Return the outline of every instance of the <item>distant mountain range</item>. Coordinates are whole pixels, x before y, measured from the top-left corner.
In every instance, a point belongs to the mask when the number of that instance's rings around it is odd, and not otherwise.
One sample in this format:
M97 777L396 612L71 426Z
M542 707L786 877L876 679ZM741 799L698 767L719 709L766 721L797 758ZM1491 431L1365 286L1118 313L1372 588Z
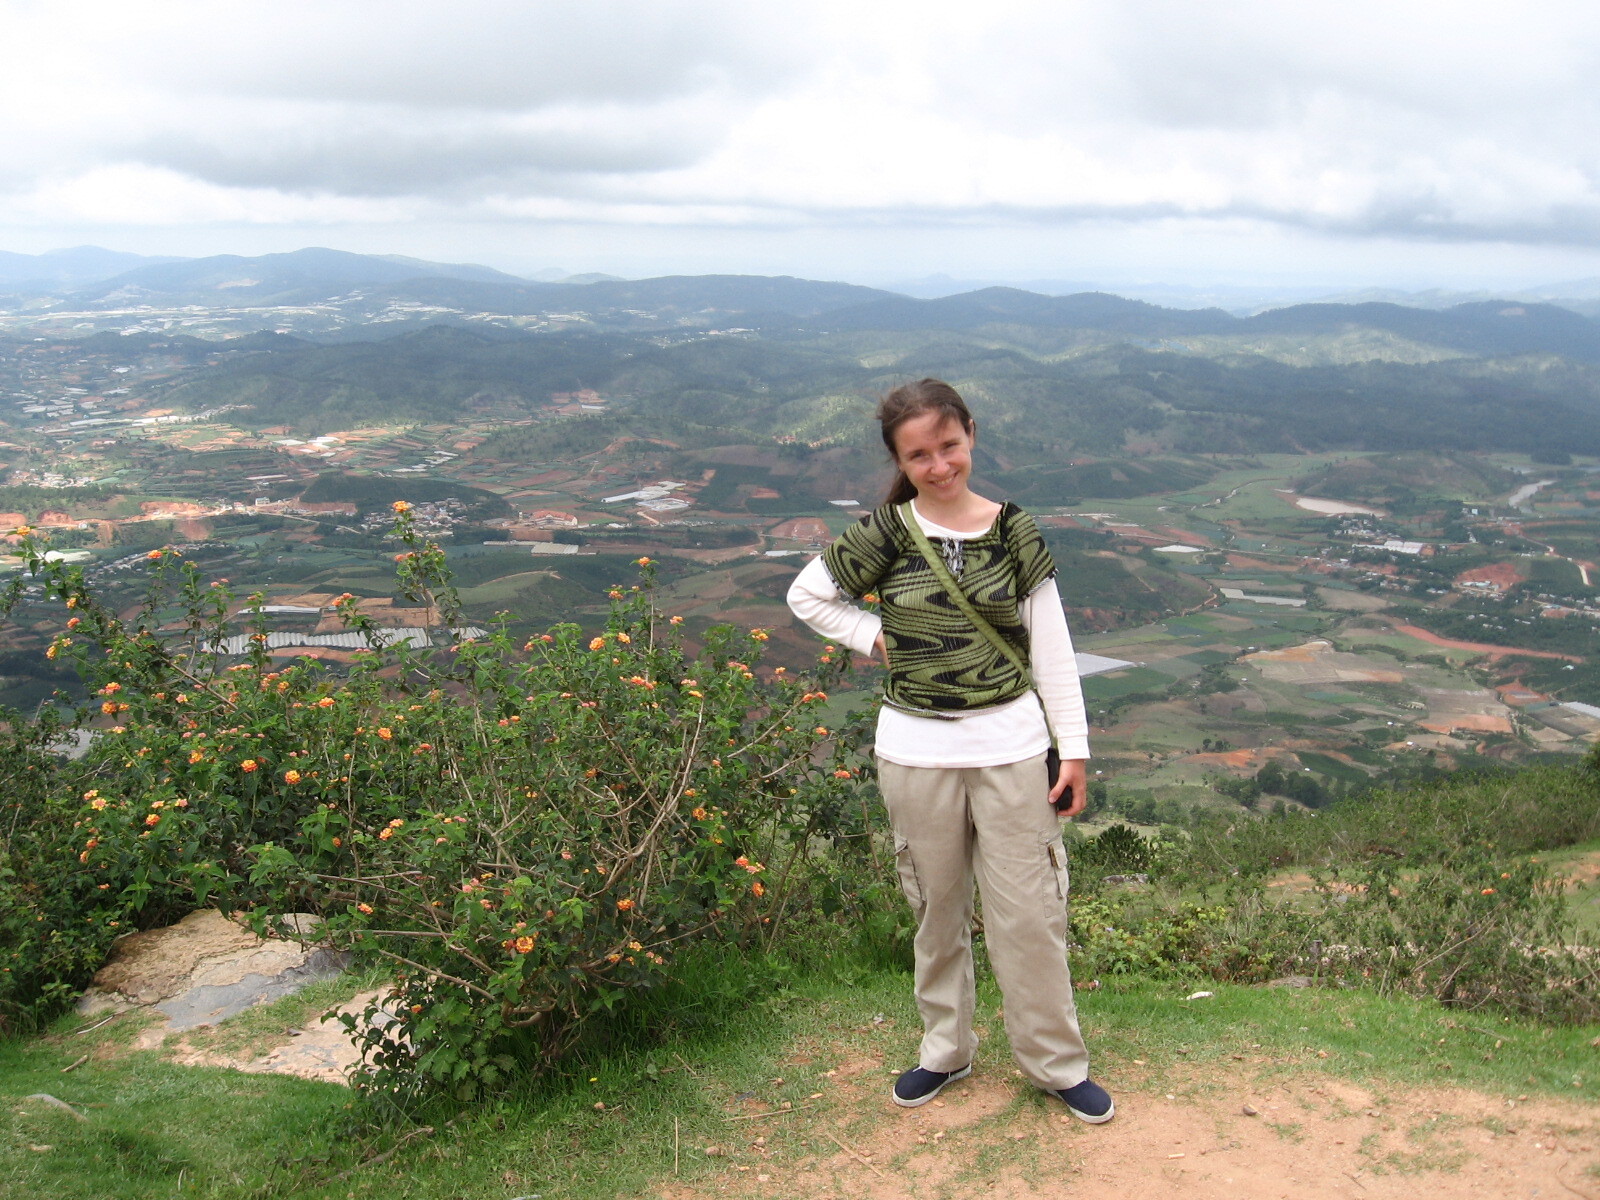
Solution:
M92 246L82 246L33 255L0 251L0 288L22 292L51 292L75 290L139 267L182 261L177 258L155 257L112 251Z
M1006 288L991 288L929 301L893 296L824 314L820 321L830 330L890 331L941 330L968 332L996 326L1027 326L1060 330L1093 330L1138 342L1217 336L1240 338L1283 335L1329 335L1357 329L1384 333L1414 343L1475 356L1552 354L1600 362L1600 323L1557 305L1494 301L1463 304L1441 311L1385 303L1296 305L1242 318L1218 309L1171 309L1101 293L1054 297ZM1182 345L1152 347L1182 350Z
M258 256L221 255L197 258L146 256L83 246L31 255L0 251L0 291L19 301L54 300L61 308L106 308L135 303L217 306L317 304L347 299L353 291L368 300L442 305L468 311L531 314L562 306L585 312L638 309L681 316L699 311L769 317L810 317L880 301L934 304L957 301L942 308L881 306L841 320L885 322L897 329L907 320L933 319L936 327L970 327L985 307L998 319L1058 328L1081 324L1093 294L1145 305L1146 318L1155 311L1200 314L1187 322L1169 318L1146 322L1116 313L1125 331L1165 337L1242 330L1217 321L1217 317L1250 318L1291 308L1386 304L1416 310L1458 310L1469 304L1544 304L1600 318L1600 277L1501 292L1428 291L1151 284L1109 289L1087 280L1048 278L1001 285L936 275L880 288L780 277L716 275L627 280L610 275L539 271L525 278L477 264L442 263L398 255L368 255L321 248Z

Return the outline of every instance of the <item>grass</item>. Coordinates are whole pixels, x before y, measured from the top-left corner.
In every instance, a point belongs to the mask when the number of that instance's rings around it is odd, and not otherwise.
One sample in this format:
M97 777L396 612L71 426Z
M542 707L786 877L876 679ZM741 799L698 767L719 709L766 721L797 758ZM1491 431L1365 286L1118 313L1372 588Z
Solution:
M753 1139L763 1136L758 1161L776 1166L836 1152L824 1129L862 1138L894 1114L878 1093L914 1055L920 1032L906 975L835 965L831 972L762 969L735 960L711 968L629 1018L631 1032L585 1051L552 1074L471 1106L457 1115L426 1118L434 1135L402 1122L379 1134L356 1123L350 1093L331 1085L171 1064L152 1051L134 1051L120 1021L76 1038L77 1018L68 1018L47 1037L0 1046L0 1192L65 1198L244 1197L444 1197L537 1195L552 1200L643 1194L674 1178L687 1183L756 1161ZM1588 1028L1554 1029L1483 1013L1454 1013L1428 1003L1347 992L1207 985L1211 999L1187 1001L1193 981L1114 977L1079 1001L1098 1076L1117 1094L1210 1093L1244 1073L1263 1083L1312 1073L1343 1077L1381 1088L1449 1085L1513 1097L1537 1092L1590 1101L1600 1098ZM980 1072L1009 1079L1012 1070L997 1013L1000 998L987 980L979 988ZM85 1122L24 1096L53 1093L85 1114ZM1011 1111L1046 1102L1019 1081ZM61 1071L86 1052L90 1059L68 1075Z

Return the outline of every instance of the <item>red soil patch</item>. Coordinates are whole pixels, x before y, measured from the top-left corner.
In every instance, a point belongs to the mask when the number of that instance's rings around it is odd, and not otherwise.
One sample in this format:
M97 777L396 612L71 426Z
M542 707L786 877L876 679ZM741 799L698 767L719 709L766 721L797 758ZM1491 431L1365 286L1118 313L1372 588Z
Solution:
M190 502L178 501L145 501L140 504L141 513L146 517L159 519L204 516L206 512L204 506Z
M1550 698L1516 682L1499 685L1494 689L1502 702L1510 706L1523 706L1544 701Z
M1296 646L1270 651L1262 651L1243 656L1248 659L1281 662L1310 662L1321 656L1332 652L1332 647L1326 642L1310 642Z
M1485 733L1512 733L1512 727L1508 718L1489 714L1461 714L1433 720L1426 720L1418 722L1421 727L1441 734L1448 734L1460 730Z
M1457 584L1475 583L1488 584L1507 590L1528 578L1509 563L1493 563L1463 571L1454 578Z
M1231 553L1226 556L1229 565L1237 568L1279 572L1292 572L1298 569L1298 564L1281 562L1275 562L1240 554Z
M1263 756L1262 752L1250 749L1237 749L1224 752L1203 752L1189 756L1188 761L1221 766L1237 769L1247 770L1256 766Z
M1399 632L1438 647L1476 651L1492 658L1498 658L1512 655L1556 659L1580 663L1584 661L1583 657L1554 652L1515 648L1488 644L1447 639L1422 628L1391 619L1389 623Z
M775 538L784 538L807 542L825 543L832 540L832 536L825 522L819 518L811 517L802 517L782 522L769 531L769 536Z
M1212 540L1200 534L1191 531L1178 529L1171 527L1156 527L1156 531L1173 543L1207 547L1214 545Z

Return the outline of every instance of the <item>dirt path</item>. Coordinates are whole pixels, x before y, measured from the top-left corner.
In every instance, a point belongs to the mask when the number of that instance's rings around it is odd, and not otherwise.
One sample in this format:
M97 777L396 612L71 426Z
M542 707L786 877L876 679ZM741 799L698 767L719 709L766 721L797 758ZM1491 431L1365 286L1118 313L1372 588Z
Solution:
M1494 658L1509 656L1521 656L1557 659L1582 663L1582 657L1555 652L1516 648L1497 645L1448 639L1417 626L1390 619L1389 623L1399 632L1433 645L1445 648L1477 651Z
M1353 1196L1367 1200L1479 1200L1483 1197L1600 1197L1600 1110L1554 1099L1517 1100L1460 1090L1376 1091L1314 1073L1264 1081L1245 1065L1232 1074L1126 1081L1117 1090L1118 1115L1107 1126L1087 1127L1020 1081L1003 1075L975 1076L919 1110L897 1110L886 1099L890 1076L875 1063L839 1069L813 1111L730 1123L729 1143L715 1149L727 1167L691 1186L666 1181L650 1194L665 1200L697 1200L712 1196L871 1200L966 1200L975 1196L1025 1200L1166 1200L1318 1200Z

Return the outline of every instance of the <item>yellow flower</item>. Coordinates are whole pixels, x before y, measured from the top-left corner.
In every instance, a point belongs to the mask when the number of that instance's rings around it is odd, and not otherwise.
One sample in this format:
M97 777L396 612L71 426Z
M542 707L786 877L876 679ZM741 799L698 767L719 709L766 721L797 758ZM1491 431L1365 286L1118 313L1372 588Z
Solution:
M604 650L605 645L605 638L602 636L597 636L590 641L589 646L589 650L594 651Z
M412 508L411 504L403 500L398 500L393 503L392 508L395 513L402 514L409 512Z
M632 910L635 906L635 901L628 898L623 898L616 901L616 907L618 911L625 912Z
M189 763L194 764L204 761L204 754L197 750L191 752L188 758Z
M16 528L13 532L15 536L25 537L31 535L34 531L32 527L27 525L23 525Z
M391 828L384 828L378 835L380 840L388 840L393 837L394 830Z
M153 827L158 824L162 817L156 813L149 813L144 820L144 825Z
M769 640L769 635L767 631L763 629L758 628L751 630L750 635L754 640L762 642Z
M369 904L363 902L357 905L357 910L366 915L371 915L374 911L373 907Z
M298 784L302 777L299 771L291 769L285 772L284 777L285 782L291 785Z
M388 727L380 727L377 731L378 738L385 740L392 740L393 735L392 730Z
M148 560L158 560L163 556L163 552L159 549L148 552L146 556Z
M316 702L318 707L326 708L334 706L336 702L333 697L323 697Z
M103 811L107 806L107 800L103 798L97 797L91 803L91 807L97 811Z
M683 617L680 615L673 615L670 619L670 624L675 625L680 625L683 621Z
M248 774L254 772L259 768L259 763L253 759L246 759L240 764L241 770Z
M631 636L624 632L620 632L616 634L617 642L624 644L631 644Z
M635 565L641 566L641 567L650 565L652 561L648 556L643 556L635 560Z
M765 890L764 885L759 881L754 881L751 886L752 893L758 898L764 896Z
M512 947L517 953L524 954L530 953L535 947L536 939L536 935L524 935L516 938L512 943Z

